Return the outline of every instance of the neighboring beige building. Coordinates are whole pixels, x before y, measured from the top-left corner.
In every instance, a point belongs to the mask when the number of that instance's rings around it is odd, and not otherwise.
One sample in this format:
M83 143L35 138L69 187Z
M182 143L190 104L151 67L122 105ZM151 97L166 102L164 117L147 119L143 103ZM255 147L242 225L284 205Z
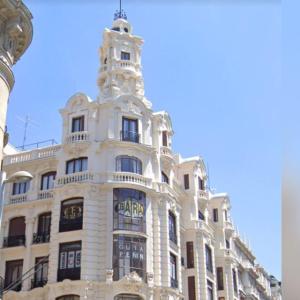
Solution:
M6 116L9 97L11 91L14 85L14 76L11 68L23 54L31 42L32 38L32 22L31 24L32 15L22 1L14 0L0 0L0 165L3 157L3 146L7 143L6 124Z
M76 300L81 299L102 300L181 299L196 300L240 300L244 299L263 300L280 299L280 293L272 295L269 276L264 269L256 264L253 252L235 230L230 217L230 201L227 194L213 194L208 190L206 168L203 160L199 157L183 158L172 151L173 130L169 115L165 112L152 112L150 101L145 98L141 61L141 47L144 40L132 34L132 28L122 13L116 17L111 29L105 29L100 54L101 66L98 81L100 96L95 102L83 93L74 94L60 112L62 119L62 143L59 145L6 155L4 159L4 169L9 175L19 170L26 170L34 175L32 182L15 182L6 189L4 213L0 243L0 275L4 280L4 299L57 300Z

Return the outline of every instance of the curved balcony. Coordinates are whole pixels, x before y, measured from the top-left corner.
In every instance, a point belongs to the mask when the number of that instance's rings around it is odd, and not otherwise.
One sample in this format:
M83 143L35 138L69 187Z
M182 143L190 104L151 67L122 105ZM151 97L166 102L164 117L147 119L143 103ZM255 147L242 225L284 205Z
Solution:
M89 142L89 133L86 131L77 131L79 132L74 132L70 134L66 137L65 142L68 144L76 143Z
M171 149L170 148L165 146L161 146L160 148L160 152L161 156L166 158L169 159L174 160L173 154Z
M211 235L213 235L214 234L213 229L211 226L204 221L200 220L195 220L194 223L194 227L196 230L200 230L205 232Z
M9 200L9 204L15 204L22 203L27 201L27 194L25 193L26 194L22 194L14 195L10 196Z
M149 178L147 178L142 175L134 173L126 172L115 172L113 173L108 173L107 176L107 181L110 182L116 182L131 183L141 185L147 187L151 187L152 183L152 180Z
M74 173L59 177L57 180L57 185L59 186L68 184L72 183L89 182L93 182L94 178L94 174L90 172L76 172L78 173Z
M204 190L198 190L198 199L201 201L207 201L208 199L208 192Z

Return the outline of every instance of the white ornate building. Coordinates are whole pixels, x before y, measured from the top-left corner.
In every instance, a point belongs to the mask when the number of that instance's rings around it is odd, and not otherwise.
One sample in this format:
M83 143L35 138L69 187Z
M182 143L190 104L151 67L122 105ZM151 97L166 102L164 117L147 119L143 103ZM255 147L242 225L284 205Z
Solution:
M183 158L172 151L173 130L170 118L167 112L152 112L150 101L145 98L141 62L141 47L144 41L134 34L122 11L116 17L111 29L105 29L100 54L101 66L98 81L100 96L95 102L81 92L71 97L64 108L60 111L63 125L61 145L20 152L8 146L3 164L8 176L19 170L26 170L35 176L31 181L11 183L6 189L4 213L2 224L0 258L0 275L4 280L4 299L69 300L87 299L100 300L173 299L202 300L240 300L244 299L263 300L280 299L280 287L272 294L269 275L262 267L256 264L254 254L234 228L230 216L230 201L227 194L211 194L207 187L207 175L204 161L199 157Z

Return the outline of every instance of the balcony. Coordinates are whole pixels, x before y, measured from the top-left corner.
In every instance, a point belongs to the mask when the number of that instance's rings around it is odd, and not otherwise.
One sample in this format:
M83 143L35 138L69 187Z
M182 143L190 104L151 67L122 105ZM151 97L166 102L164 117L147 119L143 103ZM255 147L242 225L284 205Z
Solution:
M171 287L174 288L178 288L178 280L171 277L170 279Z
M77 131L79 132L74 132L70 134L66 137L65 143L69 144L76 143L88 142L89 140L89 133L86 131Z
M173 154L171 149L170 148L165 146L161 146L160 151L161 156L171 160L174 160Z
M252 286L250 287L246 287L245 290L246 295L251 299L256 300L260 299L258 291Z
M80 280L80 276L81 270L80 268L74 268L72 269L59 269L57 273L57 281L60 282L66 279L75 280Z
M53 191L52 189L50 190L45 190L38 192L38 199L41 200L48 199L52 199L53 197Z
M120 139L121 141L125 141L137 143L140 143L140 136L137 132L133 131L122 131L124 130L120 131Z
M26 240L25 235L17 235L19 236L14 236L4 237L3 244L3 248L12 247L21 246L25 246L25 242Z
M54 157L56 156L56 152L60 149L61 145L55 145L57 146L52 146L34 150L30 151L24 151L17 154L11 155L6 156L3 161L4 166L12 164L25 162L34 160L39 159L43 159L47 158Z
M47 279L32 279L31 282L31 289L42 287L44 287L47 283Z
M33 236L33 242L31 243L36 244L48 243L50 240L50 233L44 233L40 234L34 233Z
M200 230L210 234L213 235L213 228L208 224L204 221L200 220L195 220L194 223L194 227L196 230Z
M73 219L65 220L67 219L60 220L59 225L59 232L64 232L77 230L81 230L82 228L82 218L76 218L78 219Z
M27 195L26 193L24 194L19 194L10 196L9 200L9 204L17 204L22 203L27 201Z
M66 175L58 178L57 181L57 185L63 185L71 183L86 182L88 182L93 181L94 177L94 174L86 171L84 172L79 172Z
M108 181L116 182L131 183L141 185L148 187L151 187L152 180L149 178L147 178L142 175L134 173L126 172L115 172L108 175Z
M198 190L198 198L201 202L201 200L206 201L208 200L208 192L203 190Z

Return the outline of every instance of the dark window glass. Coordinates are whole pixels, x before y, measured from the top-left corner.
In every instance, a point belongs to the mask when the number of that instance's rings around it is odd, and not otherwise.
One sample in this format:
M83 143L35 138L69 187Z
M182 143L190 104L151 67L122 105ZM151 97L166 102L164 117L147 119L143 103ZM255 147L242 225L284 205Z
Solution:
M60 218L59 231L62 232L82 229L83 213L83 199L81 198L75 198L77 199L72 199L66 200L61 203L61 214Z
M171 286L172 288L176 288L178 287L177 274L177 261L176 256L171 253L170 254L170 280Z
M141 278L145 279L146 269L146 239L128 236L114 235L113 254L113 266L114 270L113 277L114 275L114 280L118 280L132 272L136 272Z
M129 141L137 143L139 143L138 124L138 120L136 119L130 119L123 117L122 122L122 128L121 137L123 141Z
M218 222L218 209L214 208L216 209L213 209L213 220L214 222Z
M41 214L38 219L38 228L37 233L33 235L33 242L34 244L41 243L45 243L49 242L50 238L51 220L51 213L49 212L50 213Z
M20 246L25 245L25 229L26 231L25 217L17 217L12 219L11 219L9 223L9 228L8 237L4 238L4 242L3 246L5 247L9 247Z
M227 210L224 211L225 221L228 221L228 214Z
M214 299L213 294L213 283L211 281L207 280L207 290L208 298L206 299L211 300L213 300Z
M184 187L185 189L189 189L189 174L185 174L184 177Z
M162 142L163 146L167 147L168 145L168 138L167 131L163 131L162 134Z
M35 273L34 278L32 281L32 288L42 287L45 285L46 285L48 278L48 257L38 257L40 258L36 258L35 265Z
M142 298L136 295L126 294L121 294L119 295L115 297L114 296L114 300L142 300Z
M217 270L217 286L218 290L224 290L224 284L223 273L223 269L222 267L218 267Z
M212 253L212 252L211 248L207 245L205 245L206 259L206 269L212 273L213 271Z
M196 300L195 285L195 277L193 276L189 276L188 279L188 300Z
M205 190L204 180L202 180L198 175L198 188L201 190Z
M55 299L57 300L80 300L80 297L76 295L66 295L64 296L62 296Z
M23 181L21 182L17 182L13 183L13 190L12 194L15 195L27 193L29 189L29 181Z
M88 159L87 157L84 157L80 158L74 159L67 161L66 166L66 174L71 174L73 173L86 171L88 167Z
M123 172L129 172L133 173L142 174L142 161L135 157L125 156L118 156L116 160L116 171Z
M234 290L237 294L238 290L237 283L237 278L235 269L232 269L233 282L234 288Z
M128 28L124 27L124 30L127 34L128 32Z
M192 243L191 241L186 243L187 259L187 268L194 268L194 254L193 241Z
M114 230L128 230L132 231L145 232L146 228L145 227L146 198L146 194L140 191L132 189L121 188L117 188L113 190L114 204L114 210L113 214L114 222Z
M107 58L104 59L104 64L107 64Z
M62 281L65 279L76 280L80 280L81 260L81 241L77 241L79 242L66 243L60 244L59 249L59 255L58 276L57 281Z
M169 212L169 239L176 244L177 244L177 235L176 226L177 228L176 223L176 217L170 210Z
M6 262L5 275L5 280L4 284L5 288L8 288L8 286L10 290L19 291L20 291L22 286L22 281L21 283L20 279L22 275L23 265L23 260L15 260L13 261L8 261Z
M121 51L121 60L130 60L130 53L128 52Z
M80 117L73 118L72 121L72 132L77 132L84 131L84 116L80 116Z
M120 31L120 27L113 27L112 30L116 31Z
M230 241L226 239L226 249L230 249Z
M199 210L198 213L198 219L204 221L205 221L205 217L203 213Z
M43 175L42 174L41 186L41 190L45 190L52 189L54 188L54 184L56 175L56 172L50 172Z
M167 175L163 172L161 172L162 182L169 184L169 179Z

